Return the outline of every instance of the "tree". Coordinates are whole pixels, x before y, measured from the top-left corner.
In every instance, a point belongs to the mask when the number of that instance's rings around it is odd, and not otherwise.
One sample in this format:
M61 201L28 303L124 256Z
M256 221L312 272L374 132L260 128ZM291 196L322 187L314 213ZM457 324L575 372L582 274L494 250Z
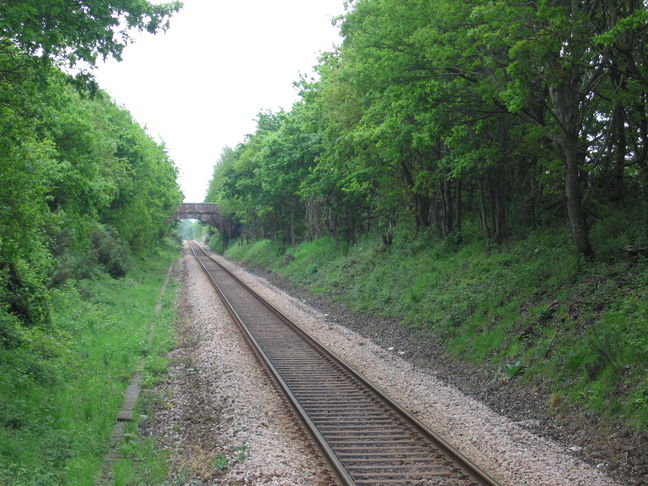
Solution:
M506 67L506 78L502 78L502 100L512 112L517 113L542 127L564 164L564 191L568 216L576 252L580 256L590 257L594 253L589 239L582 194L583 176L585 172L594 170L598 162L591 157L591 144L597 135L595 126L601 118L611 120L610 128L616 132L617 146L617 185L622 176L626 151L622 118L622 107L618 104L606 107L601 95L612 76L623 84L619 76L619 67L609 46L595 42L618 23L623 15L645 9L639 2L621 6L612 2L575 2L568 3L547 1L532 5L527 2L489 2L475 11L483 25L477 32L498 48L499 57L493 61Z
M119 60L124 47L131 41L130 30L135 29L156 33L168 28L170 16L181 8L182 4L178 1L161 4L155 4L145 0L6 0L0 3L0 39L10 42L25 54L39 56L44 59L66 60L72 66L79 60L94 66L98 56L105 58L111 56Z
M7 103L0 103L0 235L0 321L7 312L28 326L47 322L47 286L56 285L71 277L85 277L100 267L114 276L123 275L128 252L139 252L156 241L168 228L166 221L182 198L176 180L177 170L161 145L153 141L125 110L118 108L102 91L91 97L81 94L67 82L68 77L55 67L41 66L38 75L24 78L10 89L0 83L0 94ZM33 71L38 65L27 62L25 66Z
M475 219L484 237L500 242L513 232L565 217L579 258L593 256L586 216L596 214L596 205L619 206L635 200L643 207L648 222L648 141L646 44L648 15L642 0L592 2L451 0L357 0L349 3L350 9L339 21L344 40L338 50L323 55L318 66L319 79L300 82L302 100L291 112L279 114L276 130L258 131L236 150L236 161L222 171L230 194L220 192L224 205L236 203L246 222L273 236L273 225L286 224L286 210L305 220L289 226L304 227L307 235L331 234L353 240L359 233L381 229L388 243L392 226L398 222L461 240L465 219Z

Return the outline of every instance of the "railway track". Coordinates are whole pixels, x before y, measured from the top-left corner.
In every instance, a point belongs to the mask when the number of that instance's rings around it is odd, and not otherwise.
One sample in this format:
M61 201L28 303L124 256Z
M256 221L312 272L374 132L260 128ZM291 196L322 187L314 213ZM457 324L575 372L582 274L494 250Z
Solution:
M320 345L213 259L201 248L192 242L190 247L232 316L243 331L249 343L273 376L331 466L338 483L345 485L392 485L497 486L496 482L395 403L383 395L372 385Z

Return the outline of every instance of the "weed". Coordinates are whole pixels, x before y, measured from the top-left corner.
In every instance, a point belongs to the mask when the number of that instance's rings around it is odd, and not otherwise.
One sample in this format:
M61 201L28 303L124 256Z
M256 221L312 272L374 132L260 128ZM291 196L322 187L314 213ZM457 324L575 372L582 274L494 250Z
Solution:
M601 334L593 334L587 338L587 344L591 353L584 362L585 368L590 378L594 377L602 370L607 367L611 368L614 372L618 372L622 367L622 351L619 337L609 332Z
M236 461L238 463L243 463L248 456L249 458L249 446L247 445L243 445L236 448L235 449L238 453L238 455Z
M549 405L550 409L556 409L561 403L563 399L563 395L562 394L557 392L553 392L550 396L549 401Z
M24 343L0 355L0 415L7 418L0 425L0 483L10 485L35 484L61 484L92 485L100 469L124 391L140 356L155 303L170 260L176 256L176 248L140 264L125 277L117 280L104 276L72 283L52 291L52 321L49 329L29 328L21 337ZM148 357L163 352L174 313L167 311L158 323ZM131 458L145 457L144 450L153 448L131 437L121 449ZM173 297L173 290L166 296L163 307L169 310ZM157 468L151 451L146 469ZM120 474L132 471L134 458L128 465L124 464Z
M506 380L510 380L524 372L525 366L520 363L520 361L516 361L515 363L508 363L504 364L503 368L503 372Z
M183 486L190 483L191 473L188 469L181 469L177 474L174 481L174 484L179 486Z
M229 466L229 461L226 455L222 453L218 453L214 459L213 463L213 467L217 470L221 472L224 472L228 470Z

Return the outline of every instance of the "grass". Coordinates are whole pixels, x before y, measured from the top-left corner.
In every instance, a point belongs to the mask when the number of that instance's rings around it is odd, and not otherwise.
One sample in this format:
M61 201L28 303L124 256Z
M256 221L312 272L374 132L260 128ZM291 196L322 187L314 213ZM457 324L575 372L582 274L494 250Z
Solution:
M137 437L136 426L132 425L133 431L119 450L125 457L121 459L115 464L114 471L114 486L164 484L168 472L167 461L167 454L156 449L153 439L141 439Z
M233 243L226 255L265 267L316 293L328 294L357 310L401 319L403 324L422 334L429 334L444 342L449 352L458 359L483 364L499 371L504 379L520 381L542 387L558 402L581 405L601 417L614 416L636 430L645 430L648 425L648 260L640 257L628 257L622 248L636 236L624 232L619 218L612 214L592 227L592 237L599 259L578 265L572 255L570 236L566 228L548 228L527 232L524 236L498 246L489 245L478 239L466 237L464 243L399 229L390 248L384 248L378 236L369 236L352 246L327 238L285 247L266 239L249 244Z
M153 415L154 407L148 392L167 372L169 362L166 356L175 343L173 324L175 320L174 304L178 284L170 281L167 289L161 300L161 309L156 319L156 328L150 343L147 347L144 360L144 373L142 379L142 394L139 399L134 414L134 421L128 424L128 431L123 442L118 449L121 455L114 467L114 486L128 486L158 484L164 484L168 474L168 452L156 450L154 438L147 439L139 437L139 425L142 420L146 420Z
M142 261L124 278L117 280L106 277L68 283L65 287L51 291L52 323L49 328L30 328L23 331L19 346L4 350L0 356L0 484L15 485L94 484L98 477L124 391L140 358L144 356L150 373L159 368L160 353L170 342L169 328L173 315L170 305L172 290L168 292L152 345L146 345L147 331L167 268L177 253L176 248L166 247Z

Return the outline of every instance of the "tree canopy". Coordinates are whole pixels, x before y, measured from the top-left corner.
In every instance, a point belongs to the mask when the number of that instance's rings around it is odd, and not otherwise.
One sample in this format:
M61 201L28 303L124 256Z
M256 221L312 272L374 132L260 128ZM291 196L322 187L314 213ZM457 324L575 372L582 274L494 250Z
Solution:
M72 278L85 278L103 270L116 278L125 274L129 256L142 252L169 230L166 221L182 197L176 180L177 170L162 144L154 140L135 122L127 111L117 106L104 92L87 90L58 68L56 63L82 61L91 67L99 55L118 57L129 40L128 33L133 28L156 32L165 28L170 14L179 8L179 2L155 5L142 0L32 1L7 0L0 4L0 349L20 344L21 328L48 324L47 290Z
M461 239L468 229L489 240L500 241L525 228L564 221L571 230L576 255L591 258L596 252L588 232L592 219L608 207L621 208L634 222L636 242L648 239L647 65L648 11L641 0L621 2L495 1L355 0L339 20L343 41L337 50L321 55L317 80L300 80L301 100L288 112L260 114L257 130L218 163L207 196L243 222L245 235L292 241L327 234L352 239L367 231L382 231L387 243L394 224L412 224L415 228Z
M156 4L143 0L5 0L0 5L0 38L6 43L10 43L26 54L69 61L72 65L79 60L94 65L98 56L121 58L122 51L131 39L130 32L134 29L155 33L168 28L170 16L181 8L181 2L175 1L162 4Z

